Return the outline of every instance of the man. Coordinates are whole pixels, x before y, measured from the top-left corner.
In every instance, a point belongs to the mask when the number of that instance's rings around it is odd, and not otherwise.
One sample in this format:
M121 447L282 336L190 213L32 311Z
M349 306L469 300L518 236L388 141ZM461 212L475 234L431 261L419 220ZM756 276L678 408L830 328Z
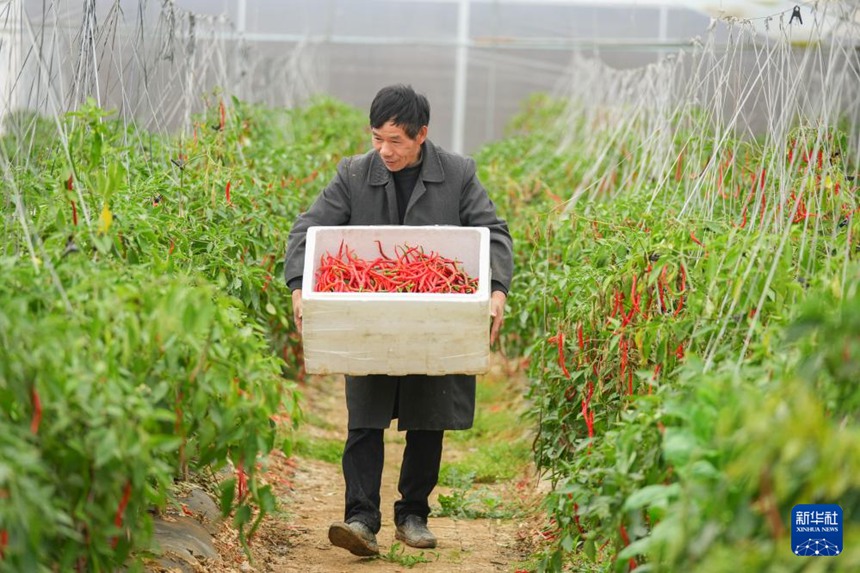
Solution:
M291 229L285 263L285 279L292 292L293 315L300 333L302 318L302 278L306 231L310 226L355 225L451 225L488 227L491 237L491 344L495 342L502 323L506 296L512 276L512 241L505 221L496 216L495 207L476 175L475 161L443 150L427 139L430 109L428 100L408 86L396 85L381 89L372 102L369 113L373 151L341 160L335 176L307 211L299 216ZM398 487L401 497L394 505L395 537L413 547L434 548L437 540L426 525L430 510L428 499L438 480L444 430L468 429L473 425L476 376L460 375L430 376L416 374L407 376L346 376L346 395L348 411L348 434L342 460L346 489L344 522L333 523L328 531L331 543L363 557L379 554L376 538L381 526L380 491L384 455L383 432L396 417L399 431L406 431L406 446L402 462Z

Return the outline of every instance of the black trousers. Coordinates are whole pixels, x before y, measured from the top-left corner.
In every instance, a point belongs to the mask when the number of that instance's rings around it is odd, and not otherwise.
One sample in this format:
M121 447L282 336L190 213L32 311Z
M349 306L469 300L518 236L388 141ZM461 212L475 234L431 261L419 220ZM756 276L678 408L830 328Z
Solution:
M380 490L384 459L383 429L353 429L349 431L342 459L343 471L346 485L345 502L345 522L361 521L375 533L381 529ZM411 430L406 432L406 446L403 457L398 486L402 498L394 503L394 524L402 524L407 515L417 515L426 519L430 511L428 499L438 480L444 431Z

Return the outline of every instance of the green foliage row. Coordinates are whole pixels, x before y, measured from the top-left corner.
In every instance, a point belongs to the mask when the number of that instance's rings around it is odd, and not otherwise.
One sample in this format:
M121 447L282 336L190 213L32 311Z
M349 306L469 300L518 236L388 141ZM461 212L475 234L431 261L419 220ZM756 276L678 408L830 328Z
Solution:
M234 100L227 105L216 100L185 136L170 137L141 131L91 104L54 122L25 115L15 117L2 142L8 200L4 205L5 239L0 250L0 550L0 571L72 570L107 571L124 564L136 567L149 545L152 509L165 508L173 482L192 473L213 472L228 466L231 477L221 482L221 507L247 539L274 505L272 491L258 481L258 459L276 447L292 448L292 438L277 444L278 421L287 420L287 432L300 421L294 377L300 376L300 346L292 333L289 295L282 279L282 259L291 222L317 191L318 178L330 176L339 157L362 147L362 121L356 111L324 99L298 110L269 110Z
M636 179L635 141L616 141L618 177L602 177L601 190L587 199L575 195L605 142L595 142L581 125L571 124L560 102L537 99L517 123L521 132L481 152L482 175L515 233L517 263L503 345L508 353L525 355L532 384L530 396L539 433L535 446L536 462L556 487L546 501L552 541L541 564L546 571L570 568L585 554L604 570L719 571L738 568L731 554L742 553L753 571L798 566L786 536L789 512L794 503L841 502L846 516L857 515L857 482L843 477L854 470L843 465L851 440L834 440L842 427L856 431L856 393L843 376L856 373L857 349L847 324L835 327L834 313L853 324L851 305L860 274L856 259L858 232L856 185L839 157L845 138L835 131L813 154L811 135L797 128L787 150L771 144L711 139L706 125L696 125L698 144L673 151L695 173L718 161L721 166L713 185L703 185L680 169L645 181ZM834 329L795 340L789 338L803 325ZM833 563L840 570L853 570L857 552ZM804 403L809 405L812 420L800 424ZM822 354L822 340L841 350ZM856 523L846 527L847 536L856 536ZM792 456L805 457L806 465L793 463ZM768 171L761 165L785 165ZM792 488L781 487L791 476Z

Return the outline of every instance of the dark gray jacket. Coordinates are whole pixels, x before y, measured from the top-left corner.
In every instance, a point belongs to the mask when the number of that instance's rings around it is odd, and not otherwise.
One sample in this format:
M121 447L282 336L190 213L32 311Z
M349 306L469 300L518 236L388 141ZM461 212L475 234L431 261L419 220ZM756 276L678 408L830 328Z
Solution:
M497 216L495 207L476 175L474 159L447 152L426 139L423 149L423 166L405 213L404 225L450 225L487 227L490 232L490 262L494 289L508 291L513 269L512 241L506 222ZM374 376L346 377L349 428L388 428L393 414L399 419L398 428L402 430L416 429L437 430L470 428L473 421L475 398L475 377L464 375L431 376L415 375L396 377ZM285 264L285 279L289 285L303 274L306 230L313 225L398 225L399 221L394 180L375 150L365 154L346 158L339 163L336 175L307 211L298 217L290 232Z

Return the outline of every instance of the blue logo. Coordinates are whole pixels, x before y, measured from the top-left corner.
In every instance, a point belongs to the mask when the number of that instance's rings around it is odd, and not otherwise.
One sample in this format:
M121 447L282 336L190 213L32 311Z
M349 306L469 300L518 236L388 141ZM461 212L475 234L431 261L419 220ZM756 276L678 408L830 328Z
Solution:
M835 504L800 504L793 507L791 514L791 541L793 554L800 556L836 556L843 552L843 513L841 507Z

